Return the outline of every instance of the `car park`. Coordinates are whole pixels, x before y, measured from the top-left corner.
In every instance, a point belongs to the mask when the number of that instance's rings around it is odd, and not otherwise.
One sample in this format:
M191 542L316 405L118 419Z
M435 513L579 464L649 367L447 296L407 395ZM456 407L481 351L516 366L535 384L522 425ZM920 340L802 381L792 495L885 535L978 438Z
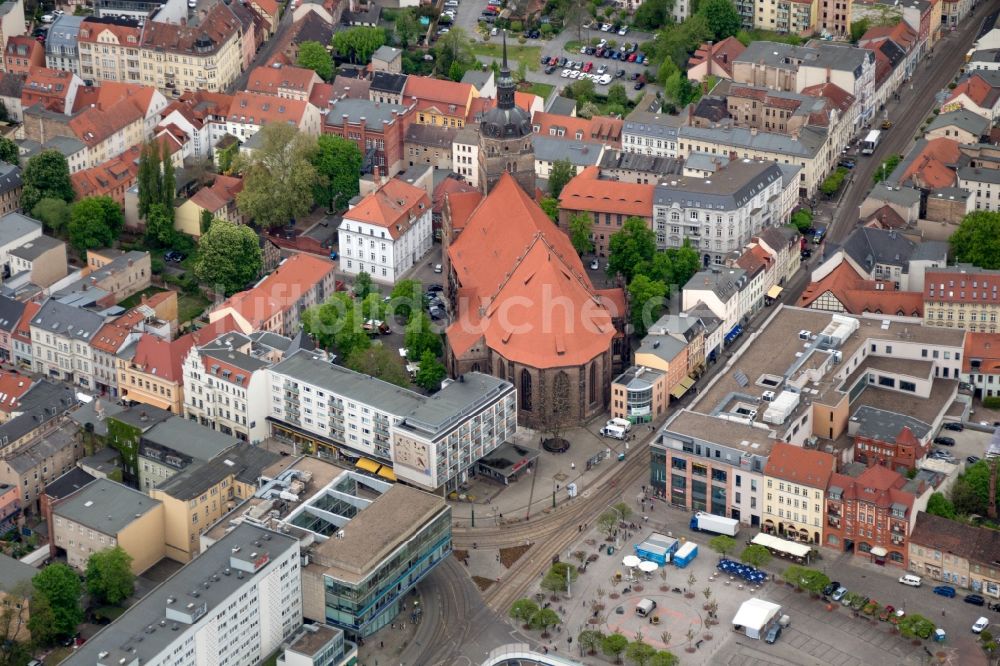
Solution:
M933 588L933 593L947 598L954 598L956 594L955 588L951 586L941 585Z
M840 586L835 590L831 596L832 601L839 601L846 595L848 591L846 587Z
M989 625L989 620L985 617L979 617L972 627L972 632L977 634L981 634Z
M972 605L981 606L985 605L985 598L978 594L966 594L963 600L964 602Z

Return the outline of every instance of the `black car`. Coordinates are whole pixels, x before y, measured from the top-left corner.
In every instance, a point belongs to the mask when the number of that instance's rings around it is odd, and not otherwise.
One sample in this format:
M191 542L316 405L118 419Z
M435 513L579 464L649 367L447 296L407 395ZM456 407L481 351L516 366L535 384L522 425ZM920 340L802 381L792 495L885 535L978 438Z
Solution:
M801 251L800 256L801 259L807 259L811 257L811 250L807 249L805 249Z
M964 430L964 425L959 422L948 422L943 425L943 428L947 430L960 432Z
M630 77L631 80L638 80L641 75L641 72L634 72Z
M185 255L177 250L168 250L164 255L164 260L171 263L179 263L185 259Z
M586 51L586 55L588 55L592 56L596 52L596 48L594 47L587 47Z
M532 39L536 39L540 37L540 31L536 30L531 30L526 34L527 38Z
M977 456L971 455L966 458L967 463L972 464L974 464L980 461L980 458Z
M945 436L937 436L933 441L934 444L945 446L955 446L955 441L953 438Z
M541 56L540 60L540 64L542 65L546 65L549 61L549 56Z
M429 292L440 292L444 291L443 285L437 284L434 284L427 286L426 291Z
M620 78L624 77L626 73L624 69L619 69L615 74L615 78Z
M833 581L823 588L822 593L825 597L830 595L841 586L840 581Z
M550 65L545 68L544 73L547 74L551 74L558 68L554 65Z
M646 85L644 81L637 81L634 86L634 89L638 91L638 90L642 90L645 86Z
M560 57L558 63L557 62L558 67L565 67L566 63L567 63L568 59L564 57Z
M985 602L984 597L978 594L969 594L964 597L963 602L978 606L984 606Z

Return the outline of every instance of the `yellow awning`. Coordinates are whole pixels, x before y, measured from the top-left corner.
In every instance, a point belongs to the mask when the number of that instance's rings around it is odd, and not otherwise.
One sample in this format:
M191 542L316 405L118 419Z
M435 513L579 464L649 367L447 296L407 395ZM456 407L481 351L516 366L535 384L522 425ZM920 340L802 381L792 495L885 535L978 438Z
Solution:
M686 386L681 382L676 385L671 392L671 396L679 400L687 391L690 387L690 385Z
M390 481L396 482L396 475L395 475L391 468L384 466L378 471L378 475Z
M366 458L361 458L356 464L357 468L373 473L377 473L381 464Z
M783 290L783 288L779 286L775 285L767 292L767 297L774 299L779 297Z
M696 380L689 376L681 380L680 384L687 390L694 384Z

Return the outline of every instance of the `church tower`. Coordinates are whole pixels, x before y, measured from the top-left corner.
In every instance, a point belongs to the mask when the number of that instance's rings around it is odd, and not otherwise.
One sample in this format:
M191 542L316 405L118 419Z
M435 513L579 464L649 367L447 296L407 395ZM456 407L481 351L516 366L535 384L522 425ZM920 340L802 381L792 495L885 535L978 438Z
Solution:
M485 113L480 124L479 149L479 181L484 193L489 193L505 170L509 172L532 198L535 191L535 180L531 117L527 111L517 106L515 102L516 87L507 63L506 34L504 30L503 41L503 58L497 88L497 105Z

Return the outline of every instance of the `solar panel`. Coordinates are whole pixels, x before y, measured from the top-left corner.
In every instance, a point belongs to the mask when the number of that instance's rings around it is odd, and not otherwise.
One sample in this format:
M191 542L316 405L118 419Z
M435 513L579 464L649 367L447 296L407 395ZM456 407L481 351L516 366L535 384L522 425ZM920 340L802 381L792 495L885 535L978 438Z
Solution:
M748 386L749 382L747 376L741 371L737 370L734 374L734 378L738 384L742 387Z

